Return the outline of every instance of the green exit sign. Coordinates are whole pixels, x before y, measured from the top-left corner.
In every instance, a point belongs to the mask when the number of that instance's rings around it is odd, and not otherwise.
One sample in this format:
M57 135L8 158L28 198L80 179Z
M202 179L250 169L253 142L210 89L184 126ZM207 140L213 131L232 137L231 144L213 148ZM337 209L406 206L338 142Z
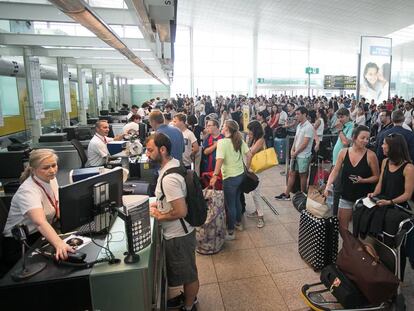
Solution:
M308 74L319 74L319 68L310 67L306 67L305 69L305 73Z

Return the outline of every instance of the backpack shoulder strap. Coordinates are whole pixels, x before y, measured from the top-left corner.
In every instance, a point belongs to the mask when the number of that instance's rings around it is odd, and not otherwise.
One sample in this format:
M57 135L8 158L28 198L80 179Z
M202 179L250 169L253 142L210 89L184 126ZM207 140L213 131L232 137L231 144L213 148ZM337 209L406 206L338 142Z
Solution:
M186 171L185 167L181 166L177 167L175 167L171 168L164 172L164 174L162 175L160 184L161 188L162 196L161 194L160 200L163 200L165 197L163 186L163 180L165 176L174 173L176 173L184 177L184 179L186 175Z
M185 179L187 173L187 169L183 166L182 165L178 167L174 167L169 169L162 175L161 180L161 190L162 194L160 198L160 200L162 200L166 197L165 196L163 188L163 178L167 175L174 173L176 173L180 175ZM185 233L188 234L188 229L183 219L184 218L181 218L179 219Z

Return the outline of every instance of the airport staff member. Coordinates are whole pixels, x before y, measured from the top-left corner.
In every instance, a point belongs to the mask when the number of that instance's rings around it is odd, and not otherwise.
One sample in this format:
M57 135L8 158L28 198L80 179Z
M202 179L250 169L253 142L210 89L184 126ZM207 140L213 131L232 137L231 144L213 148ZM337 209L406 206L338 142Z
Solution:
M103 166L106 162L106 158L110 155L107 147L107 143L114 140L122 140L122 134L117 136L114 138L107 137L109 132L109 123L105 120L98 120L95 125L95 134L90 141L87 151L87 155L88 159L86 163L86 167Z
M134 131L137 135L139 132L139 125L137 124L141 123L141 116L137 114L136 115L132 115L128 122L123 128L123 135L130 134L130 131Z
M26 225L28 230L27 242L30 246L40 237L43 235L55 249L55 255L56 259L67 259L67 252L73 252L75 251L58 236L51 224L59 218L59 197L58 186L56 175L58 170L57 163L57 156L52 149L39 149L30 152L29 164L20 177L21 185L13 197L6 224L3 233L4 234L3 247L4 254L3 258L6 269L8 270L21 258L21 247L20 242L14 239L11 232L14 226L21 224Z

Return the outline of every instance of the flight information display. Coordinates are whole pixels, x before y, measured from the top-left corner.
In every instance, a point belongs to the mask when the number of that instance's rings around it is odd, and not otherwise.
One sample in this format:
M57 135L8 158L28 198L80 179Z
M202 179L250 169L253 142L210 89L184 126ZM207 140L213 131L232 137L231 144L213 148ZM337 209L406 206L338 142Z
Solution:
M335 75L325 75L324 78L324 89L347 89L352 90L356 89L357 80L356 76Z

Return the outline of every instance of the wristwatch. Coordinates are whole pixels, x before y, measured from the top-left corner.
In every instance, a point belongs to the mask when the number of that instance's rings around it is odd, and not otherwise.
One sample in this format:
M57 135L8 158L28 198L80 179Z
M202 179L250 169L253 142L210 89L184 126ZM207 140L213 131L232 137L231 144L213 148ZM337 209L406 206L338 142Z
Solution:
M213 176L218 176L220 174L213 173Z

